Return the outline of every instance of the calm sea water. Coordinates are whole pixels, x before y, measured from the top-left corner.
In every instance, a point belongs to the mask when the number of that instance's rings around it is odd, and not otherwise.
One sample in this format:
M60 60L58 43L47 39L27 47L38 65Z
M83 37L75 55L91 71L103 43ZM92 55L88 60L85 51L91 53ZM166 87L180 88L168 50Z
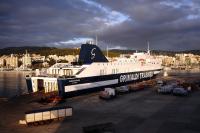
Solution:
M0 72L0 97L4 97L9 98L20 95L27 92L25 77L25 76L29 74L31 72L20 72L10 71L6 72L2 71L4 72Z
M177 78L181 77L186 78L184 77L195 79L199 79L200 77L200 70L192 70L188 71L182 70L170 70L169 72L168 70L168 75L172 77L177 77Z
M16 96L18 96L22 94L27 92L26 82L24 77L32 72L20 72L10 71L8 72L0 72L0 97L4 97L9 98ZM177 77L184 77L199 78L200 76L200 71L172 71L168 73L170 75L168 76Z

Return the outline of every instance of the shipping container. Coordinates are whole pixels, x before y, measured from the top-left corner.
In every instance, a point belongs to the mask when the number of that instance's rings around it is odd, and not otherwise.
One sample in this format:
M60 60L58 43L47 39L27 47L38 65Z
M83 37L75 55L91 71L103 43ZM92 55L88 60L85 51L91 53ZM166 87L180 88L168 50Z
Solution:
M36 123L50 121L55 119L59 120L59 119L67 117L72 116L72 107L67 106L63 106L61 107L55 107L42 109L34 110L26 112L25 113L25 118L26 124Z

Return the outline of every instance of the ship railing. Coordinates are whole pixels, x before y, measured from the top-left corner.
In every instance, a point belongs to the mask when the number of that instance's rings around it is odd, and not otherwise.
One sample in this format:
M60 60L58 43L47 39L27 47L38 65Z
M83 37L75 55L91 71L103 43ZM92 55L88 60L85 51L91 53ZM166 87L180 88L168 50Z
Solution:
M43 75L45 74L41 75L37 75L34 73L24 76L27 78L32 77L43 77L56 78L73 78L76 76L72 75L62 75L62 76L58 74L47 74Z
M68 76L69 75L64 75L62 76L58 76L58 78L66 79L71 78L75 78L75 76L74 75Z

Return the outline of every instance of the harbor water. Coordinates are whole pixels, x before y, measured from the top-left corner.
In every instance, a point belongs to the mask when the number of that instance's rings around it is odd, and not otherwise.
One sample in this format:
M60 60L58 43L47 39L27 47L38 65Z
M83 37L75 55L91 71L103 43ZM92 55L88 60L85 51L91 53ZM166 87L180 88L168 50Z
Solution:
M9 98L21 95L25 93L27 93L26 83L25 78L25 76L31 73L32 72L26 72L10 71L4 71L0 72L0 98Z

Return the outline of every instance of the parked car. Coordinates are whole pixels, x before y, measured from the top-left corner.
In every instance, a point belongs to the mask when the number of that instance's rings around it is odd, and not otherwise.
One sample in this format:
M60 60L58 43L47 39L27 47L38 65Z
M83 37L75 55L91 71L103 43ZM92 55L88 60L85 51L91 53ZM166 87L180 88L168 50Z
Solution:
M174 88L174 86L172 85L164 85L166 86L160 86L162 87L158 88L158 91L157 89L158 93L167 94L173 93L172 92Z
M127 86L119 86L121 87L116 87L115 89L117 94L118 93L123 94L124 93L128 93L129 91L129 87Z
M164 83L162 80L158 80L157 82L157 86L158 85L162 86Z
M174 95L187 96L189 94L188 90L185 89L180 87L175 88L173 89L173 93Z
M103 92L102 90L99 95L100 98L103 99L111 99L115 97L116 97L115 89L111 88L105 88Z

